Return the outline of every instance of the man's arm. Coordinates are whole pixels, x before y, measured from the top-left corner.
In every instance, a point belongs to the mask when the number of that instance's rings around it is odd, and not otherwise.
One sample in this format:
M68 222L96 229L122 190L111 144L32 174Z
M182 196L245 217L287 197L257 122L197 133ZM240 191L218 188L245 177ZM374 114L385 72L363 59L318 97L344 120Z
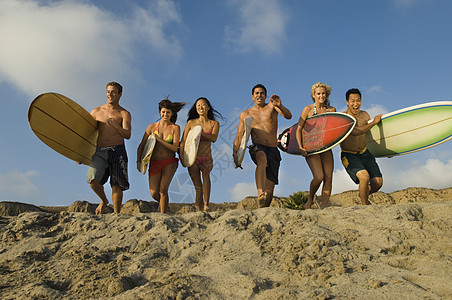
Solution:
M277 95L273 95L270 97L270 101L273 105L276 111L285 118L287 119L291 119L292 117L292 115L289 109L282 105L282 102L279 96Z
M369 121L370 119L370 117L367 112L363 112L365 113L365 118L364 120L368 122L362 125L356 126L355 127L351 133L351 135L355 135L354 136L363 134L370 130L370 129L381 121L382 114L380 114L374 117L375 118L371 121Z
M113 118L111 118L107 119L107 124L111 126L116 129L120 136L126 139L130 139L131 135L131 116L129 112L125 110L121 112L122 122L122 126L116 123Z

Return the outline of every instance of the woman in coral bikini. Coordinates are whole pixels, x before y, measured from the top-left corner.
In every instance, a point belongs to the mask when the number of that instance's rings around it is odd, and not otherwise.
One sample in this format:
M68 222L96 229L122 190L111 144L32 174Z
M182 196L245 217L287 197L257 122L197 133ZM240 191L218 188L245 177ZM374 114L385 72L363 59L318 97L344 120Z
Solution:
M195 187L196 195L196 200L195 204L198 211L209 211L209 205L211 186L210 173L213 168L213 161L211 151L211 143L215 142L218 136L219 130L219 123L215 119L215 115L221 118L221 114L214 109L207 98L202 97L197 99L189 111L188 116L187 123L184 130L180 148L180 153L182 153L188 133L194 126L199 125L203 128L198 149L197 157L195 162L192 166L188 168L189 173Z
M141 142L137 150L137 157L141 157L143 148L149 136L154 135L156 139L156 143L153 151L149 165L149 185L151 196L160 203L160 211L165 214L168 209L169 198L168 193L169 186L178 166L178 160L175 156L179 146L180 131L180 127L175 124L177 118L177 114L185 104L180 102L172 102L167 98L159 102L159 111L161 118L159 122L149 124L144 134ZM138 171L141 163L137 162Z
M305 209L311 208L314 197L321 183L323 182L322 191L321 210L327 206L330 196L332 188L332 180L334 164L333 156L331 150L318 154L307 156L307 153L303 146L302 135L302 129L307 118L317 114L337 111L334 107L330 106L329 98L332 88L324 83L318 82L311 87L311 97L314 103L306 106L302 111L299 120L296 135L299 147L302 153L305 157L309 167L313 175L313 179L310 184L309 197L307 202L305 205Z

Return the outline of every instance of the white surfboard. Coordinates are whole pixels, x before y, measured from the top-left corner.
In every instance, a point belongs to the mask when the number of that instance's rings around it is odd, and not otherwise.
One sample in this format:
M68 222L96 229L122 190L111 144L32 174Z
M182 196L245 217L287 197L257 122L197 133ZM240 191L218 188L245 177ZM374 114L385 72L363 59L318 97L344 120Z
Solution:
M143 148L142 152L142 156L140 162L140 173L145 174L151 158L154 147L156 142L156 138L152 135L149 135L149 136Z
M437 101L413 106L399 110L383 115L380 123L374 126L367 132L366 137L367 146L370 152L376 157L390 157L414 152L429 148L440 144L452 139L452 101Z
M244 133L242 137L240 145L237 151L237 157L238 157L237 161L236 168L241 167L241 164L243 161L246 150L247 144L251 133L252 125L254 118L252 117L248 117L244 119L245 129Z
M197 155L200 140L202 131L202 127L200 125L196 125L188 132L184 148L181 159L183 160L184 164L186 167L190 167L195 163Z

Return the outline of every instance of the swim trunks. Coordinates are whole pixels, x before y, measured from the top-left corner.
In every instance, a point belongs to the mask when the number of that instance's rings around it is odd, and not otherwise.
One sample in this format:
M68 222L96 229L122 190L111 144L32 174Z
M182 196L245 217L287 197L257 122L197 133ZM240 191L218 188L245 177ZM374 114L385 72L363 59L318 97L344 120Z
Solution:
M149 173L148 171L149 177L151 177L162 172L163 169L167 166L175 162L176 162L176 169L178 164L178 159L174 157L172 158L171 158L160 160L151 160L149 166Z
M102 185L106 183L110 176L110 186L119 186L123 191L129 189L128 172L127 173L128 165L128 159L125 147L124 145L114 145L116 146L101 147L96 149L96 151L93 156L90 164L87 176L87 182L91 183L94 179Z
M366 150L358 153L353 153L346 151L341 151L341 161L347 172L353 181L357 184L359 184L359 180L356 175L360 170L366 170L369 174L370 178L382 177L382 175L374 157L369 151L370 150L364 149Z
M278 185L278 175L280 164L281 158L280 153L277 147L270 147L258 144L254 144L249 147L249 152L252 160L257 166L256 155L257 151L262 151L266 154L267 160L266 175L267 179Z

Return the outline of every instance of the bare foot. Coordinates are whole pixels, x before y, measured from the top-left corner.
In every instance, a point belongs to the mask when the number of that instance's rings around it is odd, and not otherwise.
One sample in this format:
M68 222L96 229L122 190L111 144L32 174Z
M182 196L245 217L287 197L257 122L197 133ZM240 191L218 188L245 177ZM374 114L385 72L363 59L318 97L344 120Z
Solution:
M195 203L196 211L203 211L203 207L202 203L197 202Z
M313 200L311 199L309 199L304 206L304 209L311 209L311 204L312 206Z
M103 214L105 209L107 206L108 202L101 201L101 202L98 206L95 211L95 214L98 215Z
M210 209L208 205L206 205L205 204L204 209L205 212L210 211Z
M320 207L322 209L326 208L328 206L328 202L330 201L327 200L325 201L322 199Z
M262 193L262 194L258 196L257 200L258 206L258 208L260 208L264 206L265 206L266 194L267 193Z
M272 198L271 194L267 194L266 192L265 197L265 207L270 207L271 203L272 203L273 197Z

